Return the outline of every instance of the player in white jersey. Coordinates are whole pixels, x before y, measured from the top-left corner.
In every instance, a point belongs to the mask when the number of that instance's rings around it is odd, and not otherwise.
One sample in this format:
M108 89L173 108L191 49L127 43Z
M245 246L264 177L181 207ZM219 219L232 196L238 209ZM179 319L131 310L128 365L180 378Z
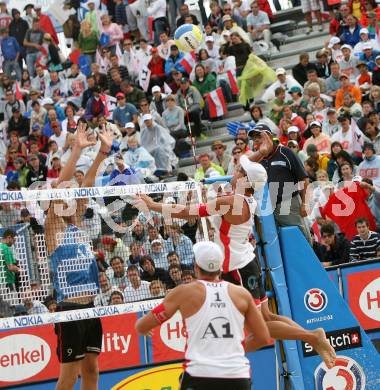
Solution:
M276 339L287 340L301 340L310 344L320 355L328 367L333 367L336 357L334 349L330 345L322 328L311 331L307 331L289 318L272 313L269 308L267 299L260 275L260 270L254 254L254 249L249 241L252 231L254 210L256 206L256 202L253 197L253 190L259 190L265 184L267 176L265 170L261 164L250 161L244 154L240 159L240 168L234 175L231 181L232 193L200 205L172 205L155 202L147 195L139 194L139 200L135 206L141 210L152 210L174 218L191 219L203 217L211 217L211 222L215 228L215 241L223 251L225 255L222 278L233 283L242 285L249 291L259 307L268 326L271 336ZM266 141L261 144L262 148L268 147L269 142L268 135L264 133L262 138Z
M194 244L195 264L195 270L198 280L188 284L181 285L170 291L161 304L135 323L139 334L146 335L150 333L152 329L161 324L171 317L179 310L183 318L186 332L187 344L185 355L184 372L181 382L180 390L251 390L251 382L250 365L244 350L245 337L244 328L250 335L247 341L251 349L256 349L267 344L270 340L269 331L262 317L253 302L249 293L243 288L219 279L220 271L225 256L217 244L207 241Z
M75 208L68 207L64 200L53 201L50 205L45 222L45 235L47 250L52 265L54 289L57 295L58 305L58 310L62 311L92 307L94 298L97 293L99 285L98 268L90 246L85 240L81 228L81 222L89 199L77 199ZM55 329L57 336L57 353L60 364L60 373L55 390L72 390L81 374L81 390L96 390L98 386L98 356L101 352L102 336L102 326L99 318L86 320L65 322L56 324ZM57 187L70 185L76 169L76 164L81 155L83 149L94 144L88 139L90 134L85 123L80 120L75 134L76 138L70 157L62 170L58 179L55 183ZM98 134L101 141L101 147L92 165L89 169L83 181L82 186L87 188L93 186L98 169L104 159L109 155L114 137L111 131L105 130ZM70 260L75 266L75 272L66 271L63 284L60 272ZM78 265L85 263L89 266L82 268Z

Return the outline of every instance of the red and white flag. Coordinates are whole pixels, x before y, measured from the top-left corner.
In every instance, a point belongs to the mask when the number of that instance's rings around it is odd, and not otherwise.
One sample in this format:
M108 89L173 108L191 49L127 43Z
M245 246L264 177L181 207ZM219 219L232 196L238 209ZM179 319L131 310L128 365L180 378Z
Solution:
M237 95L239 93L239 89L237 84L235 76L234 76L230 70L226 72L229 80L230 88L231 86L231 91L233 95Z
M207 101L209 109L209 112L210 118L214 118L224 116L227 112L227 108L223 93L221 88L217 88L217 89L211 92L207 95Z
M22 95L19 84L16 80L15 89L15 96L16 100L22 100Z
M164 82L164 93L168 95L172 94L173 91L172 90L166 82Z
M195 52L189 52L191 53L186 53L184 57L180 60L179 64L182 65L185 70L188 74L190 74L196 63L195 58Z
M362 155L362 148L364 144L365 138L364 134L362 132L358 127L355 120L353 118L351 121L352 141L353 149L353 153L358 155L360 158Z

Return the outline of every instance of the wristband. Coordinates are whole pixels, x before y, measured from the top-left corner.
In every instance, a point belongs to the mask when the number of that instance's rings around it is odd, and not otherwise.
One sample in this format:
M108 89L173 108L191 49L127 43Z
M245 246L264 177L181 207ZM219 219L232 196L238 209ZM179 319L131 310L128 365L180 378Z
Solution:
M169 317L166 315L165 310L163 303L161 303L161 304L154 308L151 312L154 317L159 324L161 324L165 322Z

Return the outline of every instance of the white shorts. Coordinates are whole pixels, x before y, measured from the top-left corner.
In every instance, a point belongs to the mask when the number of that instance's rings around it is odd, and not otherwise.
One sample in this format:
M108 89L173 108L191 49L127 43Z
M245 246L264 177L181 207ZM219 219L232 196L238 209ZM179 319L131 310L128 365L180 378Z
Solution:
M302 11L305 15L305 13L309 13L313 11L317 11L321 9L320 8L319 0L301 0L301 5Z

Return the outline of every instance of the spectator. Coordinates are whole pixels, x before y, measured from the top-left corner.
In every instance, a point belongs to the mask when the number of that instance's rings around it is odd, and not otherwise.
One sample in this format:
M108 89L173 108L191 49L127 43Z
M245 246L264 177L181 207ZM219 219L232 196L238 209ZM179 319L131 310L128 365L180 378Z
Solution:
M340 67L338 63L333 62L330 66L331 73L329 77L326 80L326 94L334 99L338 90L340 89L341 85L339 80L340 72Z
M377 129L375 122L369 119L365 121L365 123L363 131L365 135L366 135L373 145L375 149L376 154L379 155L380 153L380 131L378 127Z
M344 94L346 93L350 93L354 98L354 99L357 103L361 103L362 96L361 92L359 88L351 84L349 79L347 75L343 73L342 73L339 78L339 79L341 83L341 88L337 91L336 95L335 106L337 110L341 107L343 106L343 102Z
M372 259L377 257L377 250L380 245L380 234L369 230L369 221L365 218L359 218L355 220L355 225L358 234L351 239L350 255L351 261L365 260Z
M175 265L174 264L169 266L169 270L168 270L170 278L167 288L168 289L172 289L181 284L182 284L182 271L180 267L181 266Z
M164 296L165 294L165 287L163 283L159 280L152 280L150 283L149 288L151 296L151 298L159 298Z
M127 270L127 274L129 281L129 285L125 288L124 293L125 302L131 302L143 300L150 298L149 286L149 282L142 280L141 279L137 266L133 265L130 265Z
M240 76L248 59L249 56L252 52L251 46L247 42L243 40L239 32L233 31L231 34L231 45L228 46L227 51L228 54L235 57L236 67L236 76ZM231 21L228 18L227 21Z
M55 141L57 144L58 148L62 149L64 148L66 144L67 132L63 132L60 123L57 121L52 121L51 124L51 128L53 132L53 133L49 139L49 141Z
M259 5L258 1L253 1L251 4L251 12L247 17L247 29L251 35L252 40L255 41L263 39L267 43L269 48L271 47L271 34L269 29L270 27L270 21L267 13L259 9Z
M161 117L166 107L167 109L167 104L166 95L161 93L161 88L157 85L156 85L151 89L152 93L152 100L150 104L150 111L156 111Z
M380 156L376 155L376 152L373 143L364 143L363 148L363 154L364 160L358 165L359 173L360 177L364 178L371 179L375 185L380 185Z
M13 167L13 169L8 170L6 177L7 177L7 182L9 183L13 182L17 182L20 187L26 187L26 178L29 170L26 166L24 157L19 157L14 160Z
M135 86L128 80L123 80L120 85L121 91L125 95L126 101L126 102L131 104L137 107L139 103L142 99L145 99L145 93L140 89L139 89Z
M320 229L322 241L321 242L323 246L323 265L326 266L337 265L347 263L350 261L350 243L347 239L343 234L335 234L334 226L330 223L325 223Z
M326 84L324 79L319 77L318 76L317 69L309 69L307 72L307 78L308 80L304 85L305 90L307 90L309 86L313 83L317 83L319 85L321 94L326 92Z
M167 31L162 31L159 35L160 43L157 47L159 55L165 60L169 59L170 51L170 47L175 44L174 40L170 39Z
M185 24L185 21L186 17L191 17L192 21L192 24L197 25L199 25L199 22L196 16L191 14L189 8L187 4L182 4L179 10L180 16L177 20L176 23L177 28L183 24Z
M54 156L51 160L51 168L48 169L47 174L47 179L58 179L62 168L62 166L60 158L58 156Z
M21 49L19 44L16 38L9 35L8 29L2 27L1 32L2 39L1 42L1 50L3 58L3 69L4 73L10 75L14 72L18 81L21 81L21 69L19 63L21 56Z
M351 15L348 15L345 20L346 24L343 28L341 37L340 38L344 44L351 45L349 46L354 47L360 40L360 33L361 27L358 22L358 20L355 16Z
M26 158L27 154L27 149L25 145L20 139L17 132L12 130L9 134L9 144L8 149L9 153L12 150L16 150L18 156Z
M198 159L200 166L196 171L194 177L195 181L200 181L207 177L213 177L224 176L224 168L219 165L215 163L213 163L210 155L206 153L199 155Z
M111 52L111 54L115 54L117 45L119 45L121 40L123 39L123 32L121 26L115 23L113 23L112 24L110 15L106 14L103 14L100 19L101 19L101 32L109 37L109 43L107 47Z
M19 110L21 114L24 114L26 110L23 100L20 100L16 99L15 95L12 90L7 90L5 94L5 99L6 101L4 109L4 119L8 121L9 120L10 120L13 114L13 109L15 108Z
M193 262L192 240L183 234L181 227L177 224L172 224L174 225L169 226L167 231L169 238L166 240L169 251L175 251L179 256L182 264L188 266L192 266Z
M174 72L178 71L185 74L185 70L182 65L181 62L184 56L184 54L179 52L178 47L174 44L170 46L170 53L165 63L165 73L167 78L168 78L172 77L173 73Z
M28 188L33 185L32 189L36 189L45 183L47 176L47 167L41 165L38 155L29 154L28 158L29 166L29 171L26 177L26 185Z
M192 132L193 136L203 138L202 133L204 126L201 121L201 116L202 110L204 106L204 102L200 93L196 88L190 85L188 78L184 77L180 81L180 88L177 93L177 103L188 115L188 121L193 122Z
M337 154L341 151L343 150L342 146L339 141L335 141L331 143L331 149L330 158L328 162L327 169L329 180L332 180L334 173L338 166L336 160Z
M130 251L129 260L129 264L135 264L139 265L142 255L142 248L140 244L136 242L132 242L129 247Z
M342 57L338 60L336 61L339 63L342 74L345 74L349 79L353 84L355 80L355 79L359 72L358 73L357 65L359 61L357 56L353 55L352 48L352 47L346 44L344 45L343 45L341 49L342 53Z
M108 263L111 263L112 258L116 258L115 257L123 259L129 255L129 253L128 249L124 244L120 238L115 238L111 236L106 235L101 238L101 243L103 247L103 251L105 259Z
M95 85L93 89L93 96L88 99L85 110L85 117L91 119L105 113L105 106L100 96L101 90L99 86Z
M122 134L126 133L125 125L130 122L136 122L137 118L137 111L136 107L132 104L126 102L126 98L124 93L120 92L116 94L117 106L113 113L112 117L114 122L118 127Z
M21 114L20 110L17 106L13 106L15 107L12 107L12 116L8 122L8 131L13 132L13 131L17 133L18 137L23 140L26 140L29 134L30 124L29 119L28 119L22 115Z
M269 119L275 123L277 125L279 125L280 121L283 116L283 110L286 105L290 106L288 111L287 109L288 116L292 117L292 111L290 107L291 101L286 101L286 96L285 91L283 88L279 87L275 89L275 98L270 102L269 107L270 108ZM299 117L298 117L301 121L303 119ZM305 124L303 124L302 127L305 127ZM297 117L296 113L295 116Z
M166 270L168 269L167 256L167 251L165 246L163 245L162 238L157 238L159 239L153 239L150 244L149 252L154 260L156 265Z
M115 287L123 291L129 283L126 272L123 257L115 256L111 258L109 263L111 267L106 269L106 275L108 276L111 286Z
M377 187L373 186L373 183L371 179L368 179L364 178L360 183L360 187L364 189L367 192L368 196L367 203L373 216L374 216L376 224L377 232L380 232L380 192Z
M94 302L94 306L107 306L109 303L111 294L113 290L107 275L103 272L99 272L99 281L100 291L96 297L95 298Z
M80 31L78 39L78 47L82 54L87 56L91 62L95 62L96 58L96 51L98 43L98 39L97 32L93 30L90 22L87 18L81 22Z
M42 46L44 33L40 26L40 19L36 18L33 21L32 26L26 33L25 38L23 43L26 48L26 62L29 74L33 77L36 75L35 69L35 64L39 56L39 52Z
M124 302L124 296L122 292L117 290L113 290L115 291L112 291L110 296L109 305L116 305L123 304Z
M227 172L229 163L231 158L231 156L227 151L226 153L227 146L221 141L216 140L218 141L214 141L211 147L212 152L214 152L213 161L214 163L218 165L222 168L224 172Z
M322 132L322 127L321 123L317 121L313 121L309 126L312 136L306 140L303 146L303 150L306 151L307 147L312 144L316 146L317 150L320 154L330 154L330 146L331 144L330 137ZM326 166L320 169L326 169L327 165L326 161Z
M159 280L165 285L167 285L169 281L169 277L168 272L161 268L156 267L155 262L150 256L142 256L140 263L140 265L143 270L141 277L141 279L146 281L151 282L154 280Z
M16 291L16 282L17 276L20 271L20 269L17 264L17 261L11 248L16 242L16 234L13 230L9 229L5 229L2 235L2 241L0 244L1 260L2 264L1 281L1 285L5 285L9 291Z
M316 69L316 68L315 64L309 62L309 54L307 53L302 53L299 58L299 63L293 67L292 72L293 76L298 83L302 86L306 83L308 79L307 76L307 72L312 69Z
M323 170L327 172L327 168L329 160L328 154L324 154L320 153L320 152L315 144L309 144L305 150L308 156L312 159L317 163L317 170Z

